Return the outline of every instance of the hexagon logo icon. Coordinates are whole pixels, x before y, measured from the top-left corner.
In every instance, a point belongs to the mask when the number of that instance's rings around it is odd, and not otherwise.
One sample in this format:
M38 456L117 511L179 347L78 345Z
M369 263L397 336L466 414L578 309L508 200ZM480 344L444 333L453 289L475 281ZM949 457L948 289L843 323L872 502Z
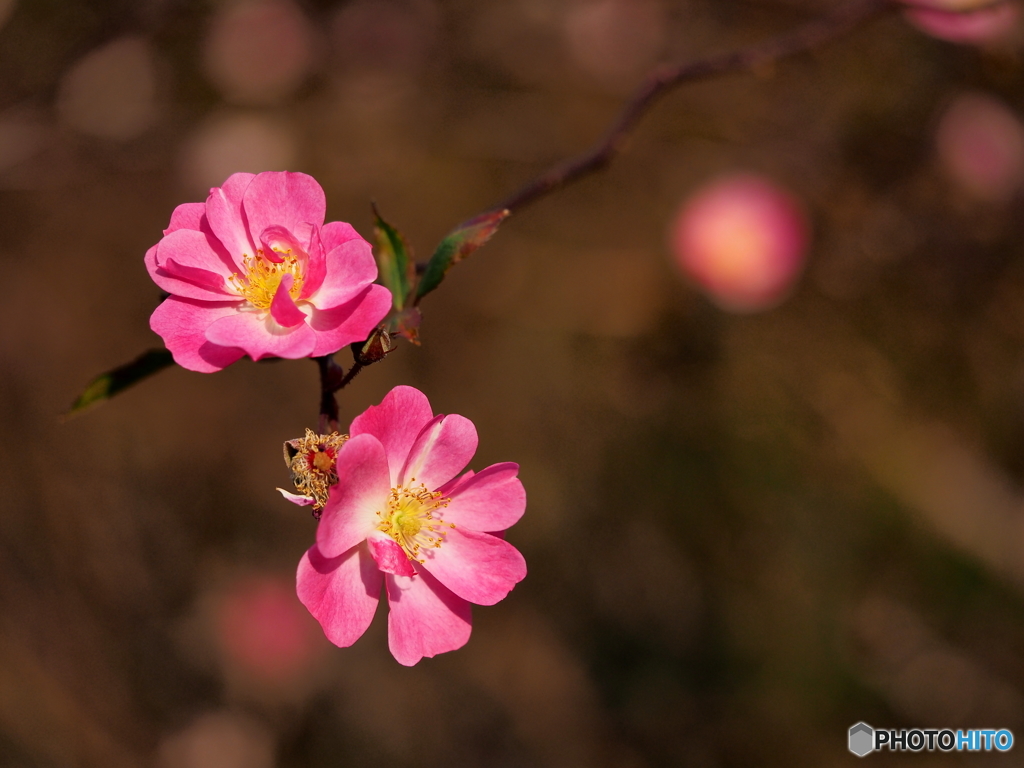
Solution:
M873 737L874 729L862 721L849 728L849 736L848 745L849 751L862 758L874 750Z

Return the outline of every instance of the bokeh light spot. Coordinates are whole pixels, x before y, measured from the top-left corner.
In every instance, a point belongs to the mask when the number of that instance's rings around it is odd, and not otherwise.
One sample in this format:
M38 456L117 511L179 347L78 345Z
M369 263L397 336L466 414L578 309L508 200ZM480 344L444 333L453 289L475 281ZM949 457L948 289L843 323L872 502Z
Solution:
M664 41L665 21L661 5L653 0L582 0L571 7L565 18L565 40L570 55L579 68L596 78L612 85L634 77L651 65L659 53Z
M275 764L272 741L265 731L250 719L225 711L203 715L182 731L163 740L158 748L156 761L158 768L271 768Z
M253 172L291 170L294 166L297 152L295 140L290 130L278 120L255 114L236 114L226 113L213 116L197 130L184 147L182 164L183 180L188 188L203 192L216 185L235 172Z
M272 103L290 96L302 83L310 71L313 60L313 33L307 18L295 4L286 0L246 0L242 2L225 4L213 20L205 45L205 62L207 75L228 101L244 104L259 104Z
M58 113L64 123L83 133L103 138L124 141L136 138L152 125L157 115L156 96L156 77L153 56L147 42L137 37L125 37L92 51L74 65L65 75L60 84L57 100Z
M679 268L719 306L730 311L749 312L771 308L785 297L802 268L809 238L807 221L800 204L788 193L766 178L745 174L722 177L701 188L683 203L673 223L671 235L672 250Z
M331 28L331 39L338 65L349 68L408 71L416 70L424 63L435 41L438 24L438 13L435 4L426 0L359 0L345 4L335 15Z
M953 181L970 194L980 199L996 202L1007 200L1020 189L1024 180L1024 126L1018 116L1000 101L980 93L970 93L958 97L941 118L936 134L936 146L941 164Z
M284 682L302 673L315 658L319 648L319 630L296 597L294 584L273 577L257 576L237 583L222 596L216 616L215 625L217 640L229 662L244 668L250 673L269 682Z

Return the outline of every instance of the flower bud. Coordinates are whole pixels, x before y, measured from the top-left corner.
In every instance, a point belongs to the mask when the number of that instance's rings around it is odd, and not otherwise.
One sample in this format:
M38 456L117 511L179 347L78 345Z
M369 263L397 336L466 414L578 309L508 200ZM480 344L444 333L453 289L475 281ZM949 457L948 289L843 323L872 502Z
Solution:
M354 357L361 365L369 365L384 359L394 348L394 344L387 330L383 327L378 327L364 343L352 345Z

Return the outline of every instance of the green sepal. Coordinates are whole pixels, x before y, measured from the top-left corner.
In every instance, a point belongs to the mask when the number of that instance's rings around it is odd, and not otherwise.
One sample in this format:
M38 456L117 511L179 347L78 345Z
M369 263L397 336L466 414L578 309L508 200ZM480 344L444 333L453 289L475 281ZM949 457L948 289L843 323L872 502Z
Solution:
M167 349L150 349L129 363L117 367L98 376L90 382L65 415L65 419L75 416L85 408L110 398L137 383L175 363L171 354Z
M374 215L374 230L376 245L375 254L378 266L378 274L383 285L392 293L394 309L400 312L406 305L414 278L415 265L410 256L409 249L404 238L399 231L383 220L375 204L371 204Z
M401 336L419 347L418 331L422 318L420 310L414 306L409 306L400 311L393 311L384 322L392 336Z
M438 287L451 267L466 257L486 242L496 231L501 222L510 215L510 211L502 210L483 214L462 224L443 238L433 254L424 271L417 286L414 303L418 303L421 298Z

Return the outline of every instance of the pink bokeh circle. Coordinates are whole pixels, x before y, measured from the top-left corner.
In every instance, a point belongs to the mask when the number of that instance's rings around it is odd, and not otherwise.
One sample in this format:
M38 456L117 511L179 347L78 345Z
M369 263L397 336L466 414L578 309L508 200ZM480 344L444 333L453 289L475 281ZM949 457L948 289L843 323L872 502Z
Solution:
M736 312L755 312L775 306L787 295L802 270L809 241L809 228L803 206L789 193L767 178L752 174L735 174L718 178L698 190L683 202L674 219L671 231L671 246L678 268L721 308Z

